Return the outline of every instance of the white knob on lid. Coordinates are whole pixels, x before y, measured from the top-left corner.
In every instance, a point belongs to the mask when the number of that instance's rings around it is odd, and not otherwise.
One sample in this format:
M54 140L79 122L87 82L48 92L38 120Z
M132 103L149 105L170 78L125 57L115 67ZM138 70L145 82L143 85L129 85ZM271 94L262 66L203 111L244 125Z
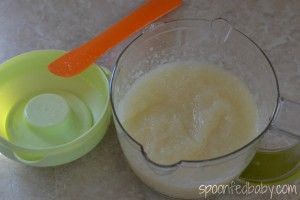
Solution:
M31 99L27 104L25 108L25 117L28 123L33 126L39 128L46 128L55 126L64 123L69 116L70 110L68 104L64 98L56 94L41 94Z

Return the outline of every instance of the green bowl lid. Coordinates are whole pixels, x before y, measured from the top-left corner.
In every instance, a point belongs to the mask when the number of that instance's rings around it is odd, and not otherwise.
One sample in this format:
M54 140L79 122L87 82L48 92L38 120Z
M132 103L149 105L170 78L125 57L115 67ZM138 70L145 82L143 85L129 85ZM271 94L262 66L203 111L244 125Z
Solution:
M299 153L300 143L297 144L289 148L283 150L273 151L258 151L248 167L243 172L240 177L242 180L254 183L277 184L285 183L298 180L300 179L300 162Z

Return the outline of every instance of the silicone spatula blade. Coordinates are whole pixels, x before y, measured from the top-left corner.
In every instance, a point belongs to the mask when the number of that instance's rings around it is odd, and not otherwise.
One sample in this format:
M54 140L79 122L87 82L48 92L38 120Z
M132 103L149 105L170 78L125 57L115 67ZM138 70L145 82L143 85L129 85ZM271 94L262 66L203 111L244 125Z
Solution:
M181 5L182 0L150 0L147 1L127 16L119 21L97 36L86 43L74 49L60 57L56 60L50 63L48 67L49 71L59 76L66 77L70 77L78 74L85 70L108 50L115 46L126 39L131 35L137 31L148 25L159 18Z

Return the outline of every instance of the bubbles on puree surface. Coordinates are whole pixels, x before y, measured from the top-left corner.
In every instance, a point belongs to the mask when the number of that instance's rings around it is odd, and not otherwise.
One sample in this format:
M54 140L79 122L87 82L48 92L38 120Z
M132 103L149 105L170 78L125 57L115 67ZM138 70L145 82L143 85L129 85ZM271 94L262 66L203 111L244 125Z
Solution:
M197 160L213 158L229 153L241 147L251 141L257 134L256 126L257 118L257 109L249 90L242 81L228 71L211 65L196 63L169 63L158 67L139 78L131 87L121 101L117 109L121 121L125 128L131 136L143 146L149 158L158 163L163 164L173 164L181 160Z

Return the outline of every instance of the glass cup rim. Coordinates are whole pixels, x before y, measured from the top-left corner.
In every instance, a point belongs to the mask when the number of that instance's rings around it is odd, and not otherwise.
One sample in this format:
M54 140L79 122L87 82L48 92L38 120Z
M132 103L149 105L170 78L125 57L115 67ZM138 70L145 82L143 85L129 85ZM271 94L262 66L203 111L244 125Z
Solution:
M253 144L261 138L270 128L277 112L279 106L280 98L280 93L278 79L274 68L270 60L266 54L260 46L253 40L245 34L236 28L227 20L222 18L218 18L211 20L200 18L181 18L183 19L178 19L160 22L165 25L170 24L176 22L202 22L200 21L212 23L215 20L223 20L230 25L233 30L237 32L241 35L247 40L251 42L259 51L263 55L267 62L269 67L271 68L272 73L275 80L277 97L276 98L276 105L275 105L271 116L267 125L256 137L246 144L235 150L229 153L220 156L207 159L197 160L180 160L175 163L166 165L158 163L150 159L144 149L143 145L133 138L124 127L121 122L117 114L114 102L113 93L113 88L116 77L117 71L119 67L119 63L120 59L127 49L135 43L138 39L142 37L145 33L152 32L152 30L140 33L135 36L132 41L131 41L123 48L116 61L114 67L110 81L109 87L110 97L111 106L113 115L116 121L120 127L127 137L139 147L142 154L145 159L149 162L155 166L163 168L170 168L177 167L185 163L194 164L201 164L210 162L215 161L221 161L224 159L231 157L236 154L240 152Z

